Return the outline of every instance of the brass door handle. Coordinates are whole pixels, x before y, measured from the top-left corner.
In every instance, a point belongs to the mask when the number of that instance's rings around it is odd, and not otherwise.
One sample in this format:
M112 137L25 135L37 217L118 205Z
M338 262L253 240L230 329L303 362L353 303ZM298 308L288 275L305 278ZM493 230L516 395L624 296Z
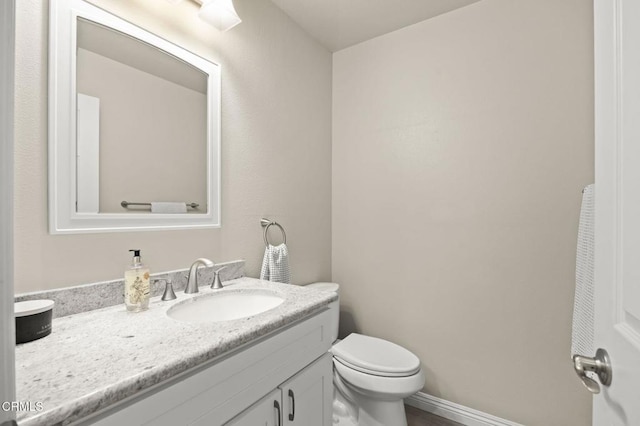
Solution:
M598 348L594 358L578 355L573 355L574 369L584 385L591 393L596 394L600 393L600 385L593 379L587 376L587 372L592 372L596 374L603 386L610 386L612 379L612 370L609 356L605 349Z

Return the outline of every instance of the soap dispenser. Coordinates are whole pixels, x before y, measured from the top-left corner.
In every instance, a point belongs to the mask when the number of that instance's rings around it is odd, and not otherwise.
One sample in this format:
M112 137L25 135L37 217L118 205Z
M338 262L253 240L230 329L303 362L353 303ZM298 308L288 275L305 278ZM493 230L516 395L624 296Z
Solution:
M150 293L150 289L149 268L142 264L139 249L129 250L134 253L132 263L125 271L125 285L124 298L127 311L134 312L140 312L148 309Z

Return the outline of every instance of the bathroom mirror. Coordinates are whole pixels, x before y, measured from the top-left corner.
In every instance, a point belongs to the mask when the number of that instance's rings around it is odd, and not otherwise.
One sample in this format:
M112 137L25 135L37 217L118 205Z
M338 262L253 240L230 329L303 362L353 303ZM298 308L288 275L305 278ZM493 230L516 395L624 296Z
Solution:
M220 83L219 66L82 0L52 0L50 11L49 107L49 218L51 234L220 227L219 201L220 161L219 149Z

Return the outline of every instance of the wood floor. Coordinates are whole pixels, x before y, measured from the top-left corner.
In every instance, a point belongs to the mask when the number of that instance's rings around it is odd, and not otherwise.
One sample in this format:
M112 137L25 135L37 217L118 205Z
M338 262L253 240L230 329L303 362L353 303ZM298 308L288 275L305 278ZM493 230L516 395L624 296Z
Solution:
M408 426L462 426L461 424L423 411L413 407L405 405L405 410L406 410Z

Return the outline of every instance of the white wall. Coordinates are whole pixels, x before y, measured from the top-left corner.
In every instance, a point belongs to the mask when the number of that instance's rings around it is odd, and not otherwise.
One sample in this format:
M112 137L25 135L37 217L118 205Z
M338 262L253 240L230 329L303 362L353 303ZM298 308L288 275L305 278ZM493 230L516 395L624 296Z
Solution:
M269 0L239 0L233 1L244 22L231 31L222 34L197 18L198 5L187 1L177 5L155 0L94 0L93 3L222 66L222 228L214 230L143 232L85 235L50 236L47 229L47 80L48 1L22 0L17 5L15 196L14 200L16 292L58 287L121 277L129 258L128 248L142 248L145 262L155 271L185 268L198 257L208 257L218 262L246 258L248 275L258 276L264 248L259 220L262 215L276 219L285 226L291 255L292 279L297 283L330 279L331 201L331 54L308 36Z
M591 398L577 379L570 363L570 323L573 297L577 227L582 187L593 182L593 35L592 2L588 0L486 0L335 53L333 80L333 280L340 283L343 312L342 332L354 330L395 341L419 355L427 377L424 392L529 426L590 425Z

